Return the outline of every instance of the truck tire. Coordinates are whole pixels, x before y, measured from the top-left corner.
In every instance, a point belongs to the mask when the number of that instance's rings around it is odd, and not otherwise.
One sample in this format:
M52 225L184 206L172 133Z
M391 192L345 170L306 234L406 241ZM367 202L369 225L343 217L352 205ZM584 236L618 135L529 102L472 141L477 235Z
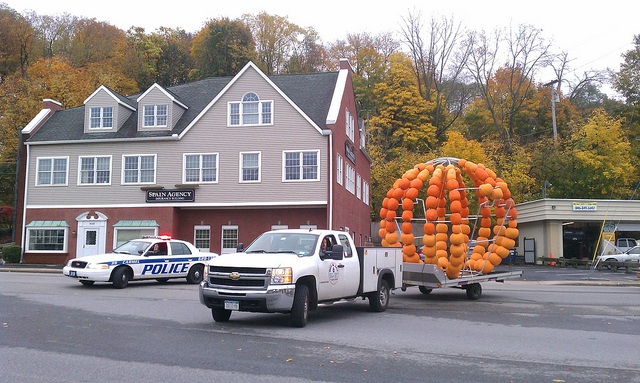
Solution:
M291 319L291 325L294 327L299 327L301 328L306 326L308 318L309 304L309 288L304 284L296 286L293 304L290 315Z
M431 293L432 291L433 290L424 286L417 286L419 287L419 291L423 294L427 295Z
M228 322L232 312L233 311L221 308L212 308L212 316L215 322Z
M379 289L375 292L369 293L368 298L370 306L371 311L378 312L382 312L386 311L389 302L390 292L389 285L387 281L383 279L380 284Z
M478 283L475 283L471 284L466 286L468 287L465 287L467 297L471 300L476 300L480 298L482 294L482 288L480 284Z
M203 279L204 267L202 264L197 264L193 266L192 266L189 271L186 278L188 283L192 284L196 284L200 283Z
M130 270L126 267L122 266L117 268L113 271L112 278L113 287L117 289L121 289L126 287L131 277Z

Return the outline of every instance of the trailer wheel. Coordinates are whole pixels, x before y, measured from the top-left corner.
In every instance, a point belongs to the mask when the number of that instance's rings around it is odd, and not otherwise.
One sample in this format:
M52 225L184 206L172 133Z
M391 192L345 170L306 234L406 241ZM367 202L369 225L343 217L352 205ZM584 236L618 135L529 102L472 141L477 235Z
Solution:
M369 293L368 298L371 310L375 312L383 312L387 309L389 302L390 292L389 285L387 281L383 279L380 284L378 291Z
M474 283L465 287L467 297L471 300L476 300L480 298L482 294L482 288L480 284L478 283Z
M293 304L290 315L291 321L291 325L294 327L299 327L301 328L306 326L308 318L309 304L309 291L308 286L301 284L296 286Z
M426 295L430 294L433 290L424 286L418 286L421 293Z
M231 317L232 310L228 310L221 308L212 308L212 316L215 322L225 322L229 321L230 315Z

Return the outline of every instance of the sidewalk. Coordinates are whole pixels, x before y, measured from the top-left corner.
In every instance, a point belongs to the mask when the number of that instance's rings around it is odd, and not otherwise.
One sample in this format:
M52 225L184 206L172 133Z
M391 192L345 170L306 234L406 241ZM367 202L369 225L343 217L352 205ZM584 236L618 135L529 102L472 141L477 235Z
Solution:
M0 272L8 272L43 273L62 274L63 265L55 265L33 264L10 264L6 263L4 264L0 264Z

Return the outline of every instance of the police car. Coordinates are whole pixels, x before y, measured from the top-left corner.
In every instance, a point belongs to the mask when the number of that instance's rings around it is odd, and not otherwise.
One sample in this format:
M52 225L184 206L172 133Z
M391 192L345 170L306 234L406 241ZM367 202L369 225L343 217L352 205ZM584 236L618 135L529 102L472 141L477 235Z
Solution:
M162 284L171 278L186 278L188 283L196 284L203 280L204 264L218 254L201 252L191 244L185 241L171 239L168 235L159 237L146 237L127 242L107 254L87 256L70 260L63 269L63 275L79 280L83 285L88 286L92 285L96 282L112 282L115 288L125 288L130 280L155 279Z

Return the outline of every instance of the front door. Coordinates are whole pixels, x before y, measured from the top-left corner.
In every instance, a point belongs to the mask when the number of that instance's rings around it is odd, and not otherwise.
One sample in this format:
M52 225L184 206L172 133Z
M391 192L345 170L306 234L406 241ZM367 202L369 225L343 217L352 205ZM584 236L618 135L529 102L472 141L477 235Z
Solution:
M94 255L98 254L98 239L100 234L99 232L99 228L85 228L83 238L84 238L84 242L82 250L82 256Z

